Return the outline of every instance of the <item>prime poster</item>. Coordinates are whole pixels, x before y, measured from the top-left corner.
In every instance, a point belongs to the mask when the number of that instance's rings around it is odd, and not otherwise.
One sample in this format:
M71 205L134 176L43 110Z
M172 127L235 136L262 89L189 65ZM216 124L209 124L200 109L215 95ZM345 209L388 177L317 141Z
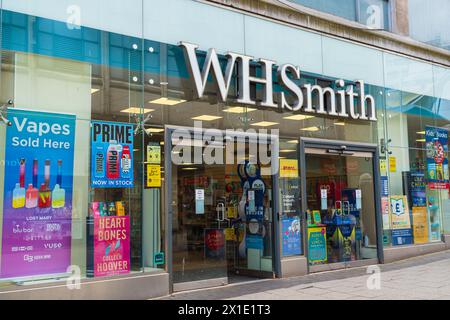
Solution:
M75 116L69 115L10 109L7 114L13 124L6 129L4 195L1 270L1 278L65 273L71 261L71 237L74 143L76 121Z
M111 122L91 121L91 186L94 188L134 188L133 153L134 129L132 124Z

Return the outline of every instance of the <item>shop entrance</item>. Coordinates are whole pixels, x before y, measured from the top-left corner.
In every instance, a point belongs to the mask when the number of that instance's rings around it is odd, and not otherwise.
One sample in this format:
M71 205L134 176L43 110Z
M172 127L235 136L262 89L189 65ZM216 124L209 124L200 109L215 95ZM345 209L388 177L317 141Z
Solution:
M277 238L273 222L276 205L275 190L277 190L276 172L272 173L272 159L278 159L278 137L232 133L216 130L212 133L204 130L196 130L189 128L173 127L166 129L166 154L171 156L166 158L167 195L168 221L167 227L170 235L168 251L171 255L169 269L174 291L179 291L226 284L230 282L230 278L239 275L255 277L274 277L276 272L274 247ZM260 158L265 152L267 157Z
M301 158L303 194L302 201L303 210L306 214L305 224L306 236L306 250L310 272L316 272L364 265L377 264L382 257L381 232L381 224L379 210L380 201L378 187L379 175L377 166L378 158L376 145L360 145L351 143L334 141L325 141L302 138L301 143Z

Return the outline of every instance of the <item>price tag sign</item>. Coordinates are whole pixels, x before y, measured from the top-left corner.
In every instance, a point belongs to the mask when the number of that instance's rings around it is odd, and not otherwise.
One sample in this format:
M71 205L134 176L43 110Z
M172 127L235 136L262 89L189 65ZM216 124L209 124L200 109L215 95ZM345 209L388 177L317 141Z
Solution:
M356 189L355 191L356 205L356 209L359 210L362 208L362 191L360 189Z
M195 192L195 204L196 214L204 214L204 206L205 194L204 189L196 189Z
M328 194L327 189L321 189L321 210L327 210L327 196Z

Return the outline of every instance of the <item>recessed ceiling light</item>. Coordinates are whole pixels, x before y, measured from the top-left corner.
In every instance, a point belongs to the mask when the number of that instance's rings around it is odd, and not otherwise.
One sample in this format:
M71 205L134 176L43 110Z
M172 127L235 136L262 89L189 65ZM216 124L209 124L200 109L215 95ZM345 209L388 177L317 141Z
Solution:
M192 119L194 120L207 121L212 121L217 120L223 118L219 116L204 115L200 115L202 116L193 117Z
M263 127L267 127L272 126L280 124L276 122L262 121L260 122L259 122L251 124L253 126Z
M253 108L239 107L230 107L224 110L223 111L223 112L232 113L240 114L248 112L256 111L258 109Z
M426 142L426 139L418 139L415 141L423 143L424 142Z
M314 127L308 127L300 129L302 131L306 131L315 132L321 130L316 126L312 126Z
M189 167L185 168L182 168L182 170L190 171L191 170L197 170L197 168L193 167Z
M143 108L135 107L131 107L124 109L119 112L125 113L136 114L140 114L142 110L143 115L144 114L149 113L155 111L154 109Z
M166 105L171 106L176 105L187 101L182 99L172 98L163 97L148 102L151 104L155 104Z
M297 150L291 149L283 149L278 151L281 153L287 153L294 152Z
M91 94L93 94L101 90L96 88L91 88Z
M424 135L427 133L424 131L420 131L416 133L420 135Z
M148 133L159 133L164 132L164 129L162 128L149 128L144 130Z
M292 144L298 144L299 143L298 140L289 140L291 141L287 141L287 143Z
M293 115L285 117L284 118L284 119L293 120L297 120L297 121L309 119L314 118L314 116L310 116L298 114L299 115Z
M345 126L345 122L335 122L334 125L343 126Z

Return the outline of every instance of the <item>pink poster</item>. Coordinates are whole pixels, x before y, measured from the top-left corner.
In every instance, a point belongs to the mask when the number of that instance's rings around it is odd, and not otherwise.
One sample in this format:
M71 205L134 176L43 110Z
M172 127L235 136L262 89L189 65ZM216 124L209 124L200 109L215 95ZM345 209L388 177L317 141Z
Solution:
M130 223L129 216L116 216L104 217L96 216L94 219L94 276L96 277L126 274L130 272Z

